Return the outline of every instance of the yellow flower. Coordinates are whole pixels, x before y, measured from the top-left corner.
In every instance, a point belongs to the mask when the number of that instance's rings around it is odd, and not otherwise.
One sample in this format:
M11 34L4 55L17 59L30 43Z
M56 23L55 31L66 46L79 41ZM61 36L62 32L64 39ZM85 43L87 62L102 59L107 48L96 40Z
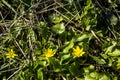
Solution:
M120 70L120 62L116 65L118 70L119 68Z
M76 45L76 50L74 47L73 49L73 53L75 57L80 57L86 52L83 51L83 47L81 50L78 45L77 47Z
M15 54L15 53L12 48L6 55L6 58L14 58L14 57L19 55Z
M54 56L55 52L51 49L50 48L46 49L43 53L44 53L44 56L49 57L50 57Z

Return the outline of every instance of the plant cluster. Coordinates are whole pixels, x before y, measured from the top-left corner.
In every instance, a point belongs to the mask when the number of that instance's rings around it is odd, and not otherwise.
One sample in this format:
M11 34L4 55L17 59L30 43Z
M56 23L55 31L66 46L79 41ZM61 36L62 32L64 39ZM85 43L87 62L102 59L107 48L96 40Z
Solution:
M11 0L1 0L0 3L0 79L3 80L119 80L120 76L119 71L120 73L120 26L119 28L120 21L119 13L120 6L120 0L102 0L104 1L98 0Z

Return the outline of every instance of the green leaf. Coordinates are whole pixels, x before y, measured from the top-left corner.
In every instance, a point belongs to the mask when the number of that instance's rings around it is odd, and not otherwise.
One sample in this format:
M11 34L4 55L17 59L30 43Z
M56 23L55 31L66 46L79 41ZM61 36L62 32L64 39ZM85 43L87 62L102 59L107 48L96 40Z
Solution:
M50 63L51 68L52 67L55 72L59 72L60 70L60 63L58 62L61 62L57 59L52 57L50 59L49 57Z
M118 80L118 77L115 76L115 78L114 76L112 80Z
M74 37L75 41L84 41L82 40L86 39L90 37L90 34L84 34L82 35L78 34Z
M95 68L95 66L94 65L90 65L89 68L90 70L94 70Z
M85 75L85 80L97 80L93 78L89 75Z
M52 14L50 17L50 21L54 23L60 23L63 19L63 17L57 14Z
M105 74L101 74L99 77L99 80L111 80L110 77L109 77L106 75Z
M109 64L108 62L108 66L112 66L114 61L115 61L115 58L114 57L110 57L109 59L108 57Z
M87 25L86 28L87 32L88 30L89 32L91 25Z
M113 49L116 45L117 44L114 45L113 43L113 45L108 47L106 50L105 54L111 53Z
M74 44L74 39L73 39L69 42L68 46L65 47L63 51L64 53L68 53L69 51L69 49L73 48Z
M110 19L111 25L116 25L118 21L117 17L114 15L112 15Z
M60 64L67 64L70 60L71 55L69 54L63 54L62 56L61 54L61 59Z
M107 54L110 56L116 56L114 57L119 56L120 56L120 50L116 49L112 52Z
M84 69L85 74L89 74L90 72L89 68L87 67L82 68Z
M118 62L120 62L120 57L116 58L118 59Z
M84 78L76 78L76 80L84 80Z
M37 72L37 79L39 80L43 80L43 74L42 69L38 69Z
M66 0L72 5L73 4L73 0Z
M57 34L62 34L65 30L65 28L64 23L59 23L57 24L52 27L52 30Z
M101 54L101 56L105 59L109 58L107 57L109 56L105 54Z
M46 27L47 23L42 21L40 21L39 23L38 21L37 27L41 29L45 27Z
M87 0L86 6L84 8L84 13L81 14L81 18L82 18L88 14L88 10L89 10L95 6L91 5L92 3L92 1L91 0Z
M39 66L40 64L43 68L44 67L49 65L49 60L46 58L42 56L40 56L39 58L40 62L39 60Z
M91 72L90 75L91 77L97 80L98 80L99 76L99 74L95 71L93 72Z

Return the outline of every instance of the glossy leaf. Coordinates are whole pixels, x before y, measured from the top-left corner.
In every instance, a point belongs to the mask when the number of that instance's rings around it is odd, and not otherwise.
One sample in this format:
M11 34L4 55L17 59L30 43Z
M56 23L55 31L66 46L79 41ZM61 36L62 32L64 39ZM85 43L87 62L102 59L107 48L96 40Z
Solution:
M78 34L74 37L75 41L83 41L85 39L90 38L91 35L89 34L84 34L82 35Z
M37 72L37 79L42 80L43 80L43 73L41 69L38 69Z
M55 24L52 28L53 31L57 34L62 34L65 30L65 28L64 23L57 23L59 24Z
M118 49L116 49L112 52L107 54L110 56L120 56L120 50Z
M112 15L110 19L111 25L116 25L118 21L118 18L114 15Z
M90 75L91 77L97 80L98 80L99 76L99 72L98 74L95 70L94 72L91 72Z
M97 80L93 78L89 75L85 75L85 79L83 80Z
M99 80L111 80L107 75L103 74L101 74L99 78Z
M50 18L51 22L56 23L60 23L63 19L63 17L57 14L54 14L50 16Z
M72 39L69 43L63 50L64 53L68 53L71 48L73 48L74 44L74 40Z

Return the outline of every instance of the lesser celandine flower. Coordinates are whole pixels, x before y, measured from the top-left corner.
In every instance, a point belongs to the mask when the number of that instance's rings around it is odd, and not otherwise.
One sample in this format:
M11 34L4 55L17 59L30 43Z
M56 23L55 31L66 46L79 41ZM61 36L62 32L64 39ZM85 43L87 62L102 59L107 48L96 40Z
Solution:
M119 68L120 70L120 62L118 62L117 66L116 64L118 70Z
M54 55L55 53L56 52L51 49L50 48L46 49L43 53L44 53L44 56L49 57L55 56Z
M18 55L14 53L16 52L12 50L14 49L10 49L10 52L9 50L7 54L6 52L6 58L14 58L15 56L19 56Z
M82 55L86 52L83 51L83 47L81 50L78 45L77 47L76 45L76 48L73 48L73 53L75 57L79 57L84 56Z

